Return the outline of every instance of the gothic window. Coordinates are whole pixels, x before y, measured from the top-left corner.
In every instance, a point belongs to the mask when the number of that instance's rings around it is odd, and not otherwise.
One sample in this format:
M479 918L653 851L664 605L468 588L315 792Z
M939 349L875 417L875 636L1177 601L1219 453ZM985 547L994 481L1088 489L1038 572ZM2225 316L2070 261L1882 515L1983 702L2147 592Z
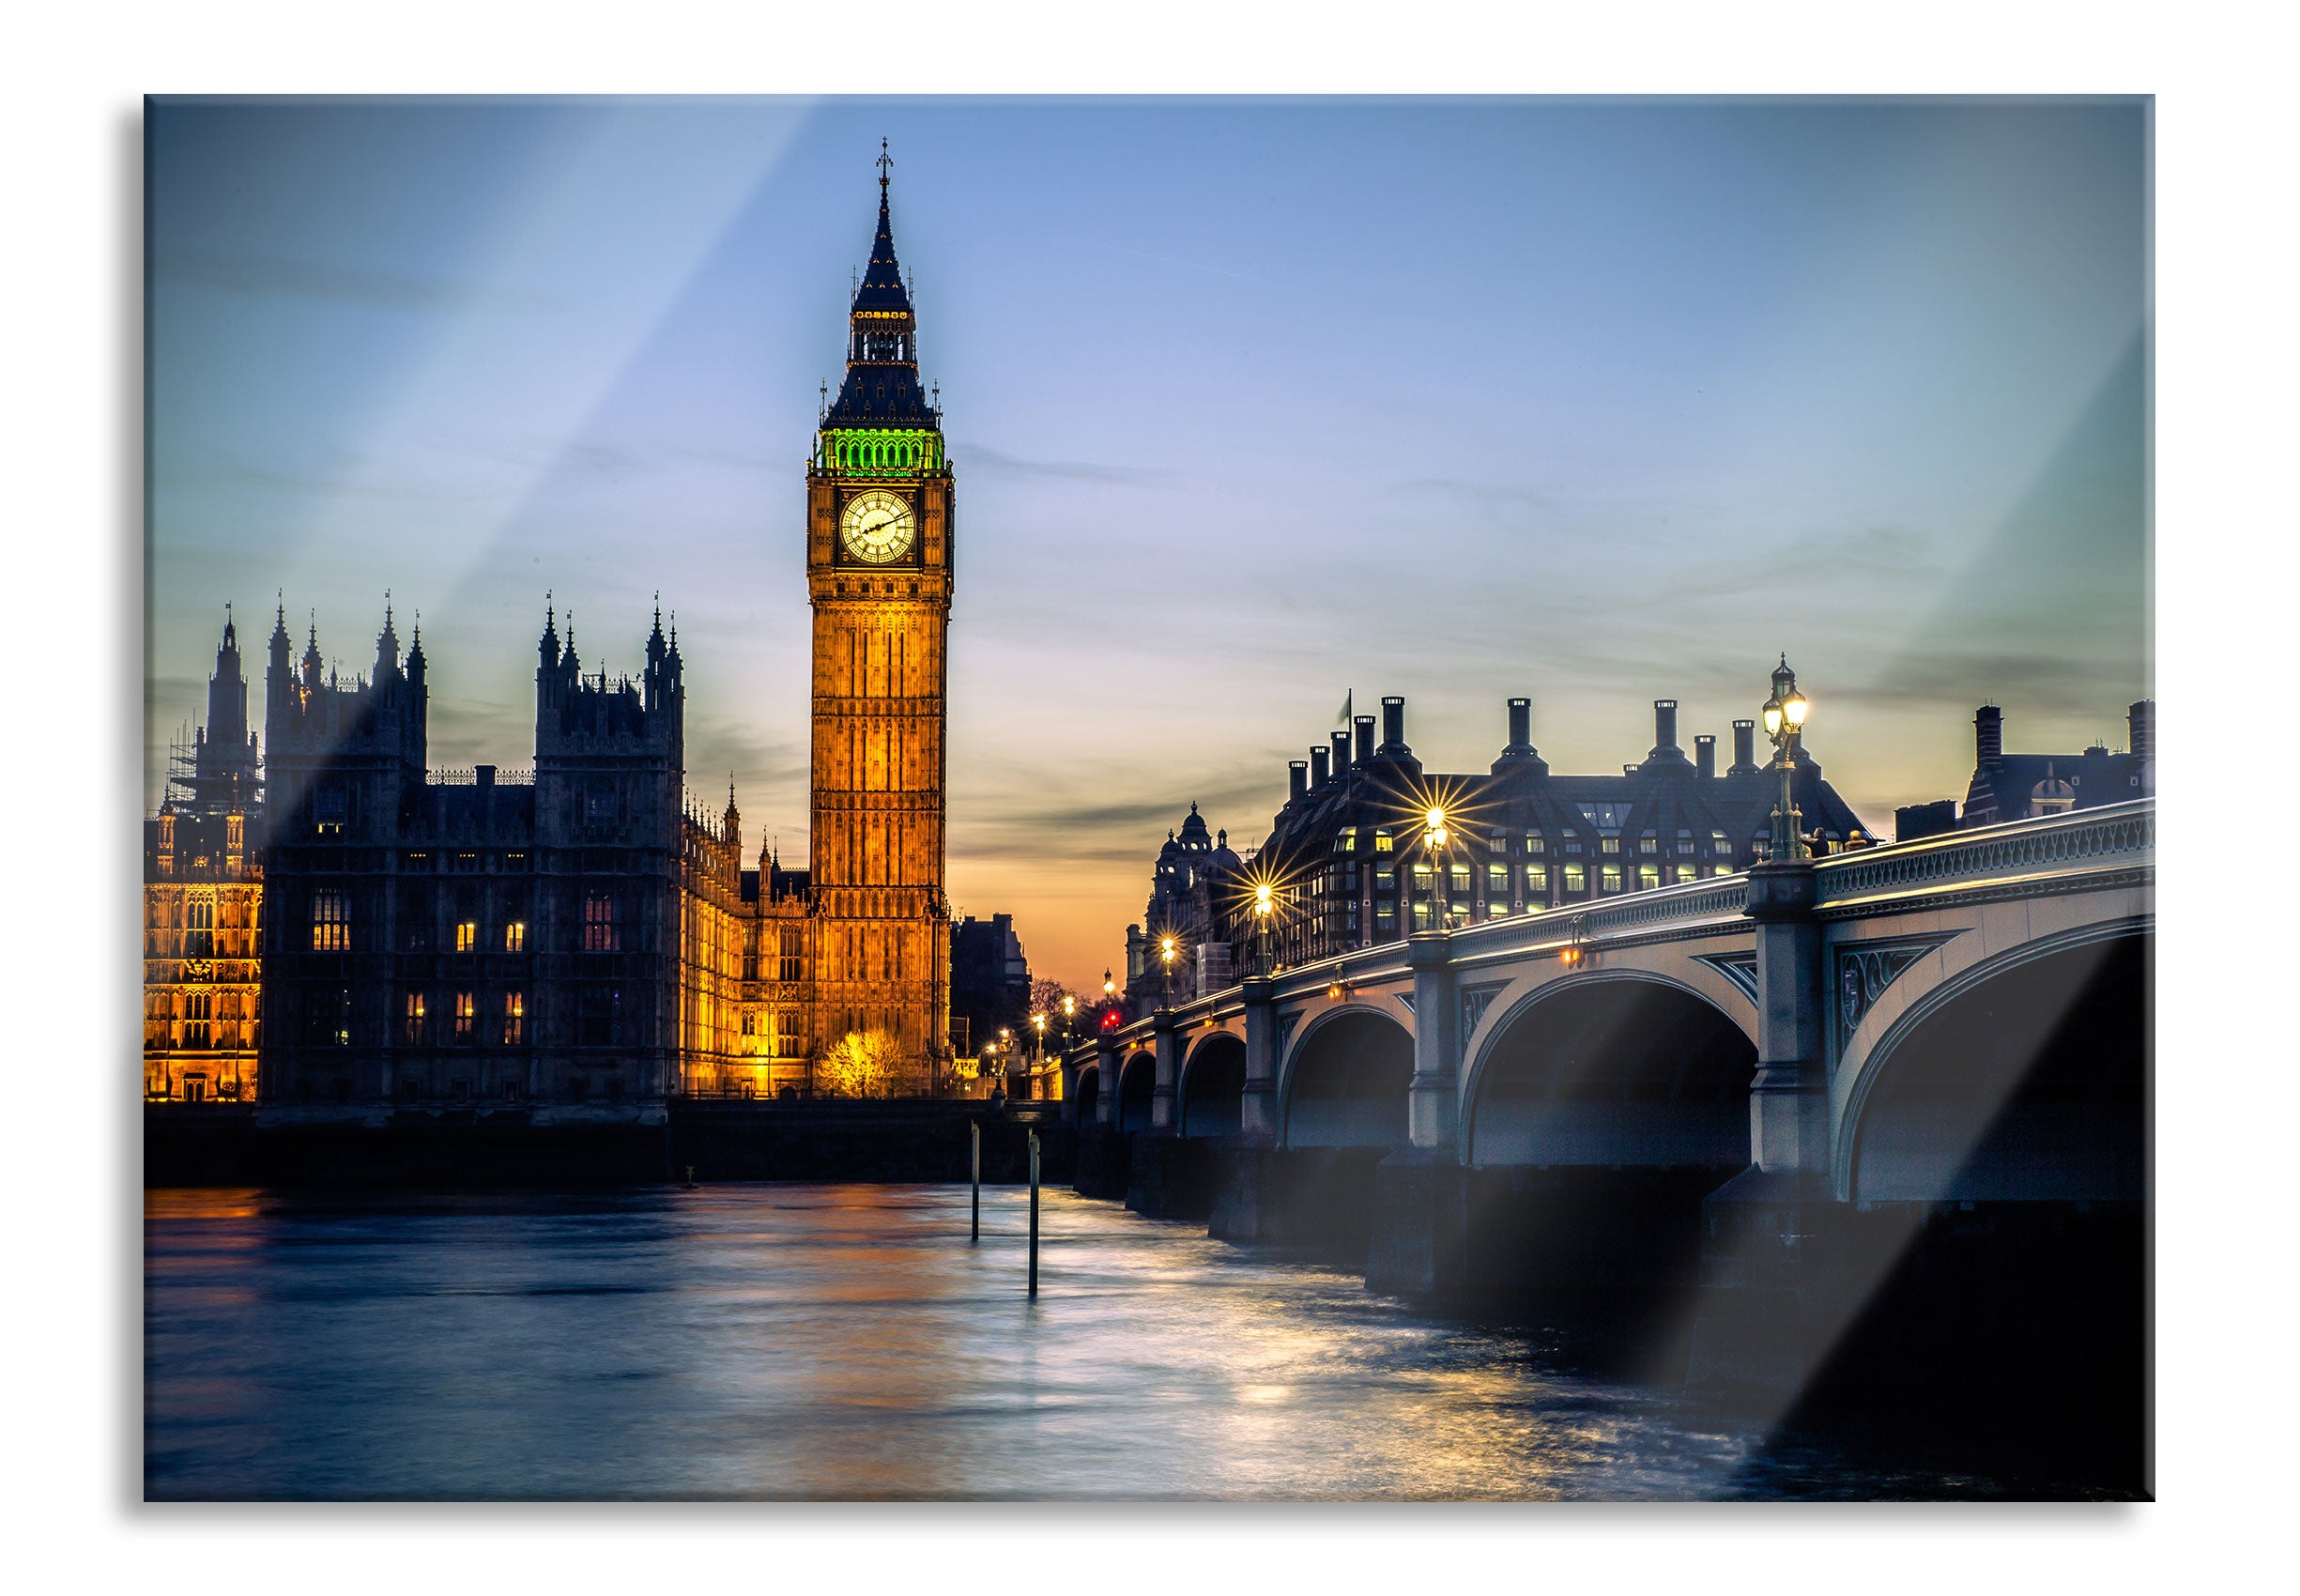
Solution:
M622 1007L620 990L591 987L581 989L578 1000L578 1044L584 1046L618 1046L622 1041Z
M402 1039L405 1046L422 1046L425 1040L426 1016L426 1001L423 993L415 990L405 993Z
M475 951L478 942L478 924L474 921L466 920L457 923L454 932L454 950L458 953L468 953Z
M212 900L193 898L187 906L184 957L191 959L206 959L213 956L214 943L213 935L215 906Z
M742 1013L740 1027L741 1035L747 1037L755 1035L756 1021L754 1012L746 1008Z
M780 931L779 979L785 982L797 982L805 979L804 931L797 928L785 928Z
M586 952L614 952L620 950L620 926L618 921L616 898L610 894L595 891L586 895L583 913L582 947Z
M805 1039L800 1034L797 1010L781 1008L775 1012L774 1021L775 1027L776 1055L785 1058L804 1057L805 1052Z
M527 925L524 920L513 920L505 923L504 952L515 954L524 952Z
M453 1002L453 1036L457 1045L470 1045L476 1038L476 1003L474 993L463 991L455 994Z
M319 889L313 894L312 950L323 952L348 951L350 946L348 913L345 894L339 889Z
M346 1047L350 1044L351 994L348 988L317 989L312 992L310 1006L307 1012L308 1038L313 1045Z
M524 1044L524 991L513 990L505 993L501 1035L501 1041L503 1046L519 1046Z

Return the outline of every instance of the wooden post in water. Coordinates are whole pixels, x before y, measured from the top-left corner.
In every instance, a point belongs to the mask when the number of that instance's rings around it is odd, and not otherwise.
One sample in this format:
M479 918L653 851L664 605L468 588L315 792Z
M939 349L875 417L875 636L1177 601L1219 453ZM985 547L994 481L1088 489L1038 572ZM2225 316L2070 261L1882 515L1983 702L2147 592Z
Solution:
M1034 1299L1037 1294L1039 1230L1040 1146L1038 1133L1034 1128L1029 1133L1030 1209L1029 1233L1028 1294Z
M980 1123L978 1119L971 1122L972 1161L972 1220L970 1240L977 1243L979 1239L980 1209Z

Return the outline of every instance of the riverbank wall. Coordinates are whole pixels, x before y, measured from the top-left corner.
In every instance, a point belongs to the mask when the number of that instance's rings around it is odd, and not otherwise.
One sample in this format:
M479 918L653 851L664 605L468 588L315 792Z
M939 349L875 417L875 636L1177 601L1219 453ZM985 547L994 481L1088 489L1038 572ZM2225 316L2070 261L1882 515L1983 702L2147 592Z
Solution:
M530 1113L439 1110L383 1113L365 1118L300 1118L228 1105L147 1107L143 1127L146 1187L258 1187L349 1189L579 1189L735 1180L941 1182L969 1179L973 1126L981 1128L982 1179L995 1185L1027 1181L1029 1133L1039 1131L1043 1182L1068 1186L1077 1176L1077 1132L1059 1123L1058 1106L926 1100L748 1100L680 1102L636 1110L621 1118L550 1119Z

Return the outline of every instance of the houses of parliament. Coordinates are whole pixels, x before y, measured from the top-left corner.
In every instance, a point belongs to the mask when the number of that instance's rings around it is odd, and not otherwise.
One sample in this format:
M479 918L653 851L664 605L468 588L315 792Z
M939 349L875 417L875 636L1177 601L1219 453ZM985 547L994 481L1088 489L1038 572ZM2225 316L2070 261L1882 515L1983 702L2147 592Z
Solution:
M823 411L806 474L805 572L812 606L810 836L805 868L789 868L763 848L748 858L732 788L722 811L691 799L684 785L684 665L658 609L637 679L589 672L548 602L538 644L532 768L435 771L427 759L427 668L418 625L403 650L388 601L370 669L345 682L323 667L315 624L299 654L281 603L267 647L261 734L252 728L237 622L226 617L199 735L173 760L165 801L146 825L144 1085L147 1101L235 1100L314 1114L370 1114L410 1104L532 1104L560 1114L629 1114L678 1094L732 1097L930 1090L949 1062L949 908L944 891L946 637L953 562L953 483L939 416L918 378L915 314L893 249L883 155L876 238L851 305L845 381Z

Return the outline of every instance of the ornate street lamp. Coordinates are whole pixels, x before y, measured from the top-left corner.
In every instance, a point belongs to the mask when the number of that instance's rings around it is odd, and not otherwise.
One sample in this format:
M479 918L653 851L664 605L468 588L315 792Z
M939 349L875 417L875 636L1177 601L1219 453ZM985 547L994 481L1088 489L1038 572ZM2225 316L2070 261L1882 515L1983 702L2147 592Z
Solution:
M1071 1044L1072 1027L1076 1010L1076 998L1066 991L1062 1000L1064 1019L1063 1033L1063 1051L1066 1056Z
M1273 906L1272 885L1265 882L1255 885L1253 912L1256 917L1259 973L1266 979L1272 973L1269 940L1270 917Z
M1432 806L1426 812L1424 818L1424 849L1431 862L1435 915L1438 928L1450 931L1449 882L1446 880L1444 853L1449 836L1445 811L1441 806Z
M1159 938L1159 955L1161 966L1162 993L1161 1007L1171 1010L1172 1005L1172 968L1176 953L1176 938L1171 934L1165 934Z
M1792 784L1796 749L1810 709L1809 701L1798 689L1794 670L1786 666L1785 652L1771 679L1772 694L1762 709L1764 725L1776 748L1775 768L1779 774L1778 801L1773 814L1771 854L1775 860L1802 860L1809 856L1801 834L1800 816L1793 800Z

